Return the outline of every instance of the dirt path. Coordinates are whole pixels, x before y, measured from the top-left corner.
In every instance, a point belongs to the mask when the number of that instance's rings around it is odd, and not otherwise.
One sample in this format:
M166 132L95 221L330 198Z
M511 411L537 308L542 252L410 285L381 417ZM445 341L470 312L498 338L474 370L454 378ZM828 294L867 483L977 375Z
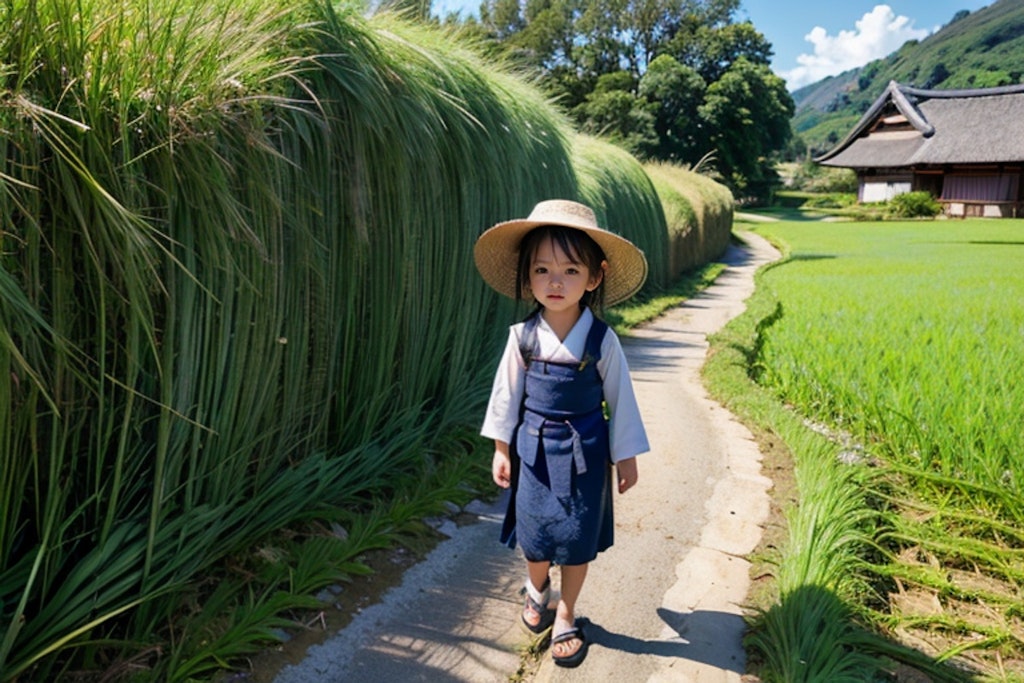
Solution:
M749 247L731 247L725 257L728 267L711 288L623 340L653 450L641 457L639 486L616 500L616 544L593 564L577 612L591 620L589 657L578 670L558 669L544 656L536 669L522 672L523 681L620 681L739 682L745 669L741 607L749 588L749 565L743 556L756 548L768 511L770 482L760 474L760 454L749 432L706 396L698 375L707 351L707 337L741 312L753 288L753 271L779 256L761 237L744 233ZM423 561L406 572L403 582L325 643L311 647L303 660L278 672L275 683L324 683L347 681L506 681L519 670L522 649L529 641L517 623L524 570L518 553L503 548L496 542L503 502L473 509L481 522L458 528Z

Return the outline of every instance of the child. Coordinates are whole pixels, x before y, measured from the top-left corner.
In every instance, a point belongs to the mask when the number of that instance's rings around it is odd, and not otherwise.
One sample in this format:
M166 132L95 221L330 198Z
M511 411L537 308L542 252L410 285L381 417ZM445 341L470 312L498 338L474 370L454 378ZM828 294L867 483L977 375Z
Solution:
M521 620L533 634L552 628L552 657L559 666L578 666L587 654L586 634L574 611L590 562L613 543L611 468L615 465L619 493L625 493L638 479L635 456L650 450L623 352L616 334L590 310L621 302L637 292L647 276L647 263L641 251L628 241L598 226L594 212L584 205L559 199L538 203L527 219L499 223L481 235L474 248L475 263L487 283L503 295L536 302L536 310L523 322L512 326L503 356L496 373L489 405L481 434L496 441L491 473L498 486L513 489L500 540L513 548L518 540L527 562L526 598ZM549 609L551 564L561 566L561 594L556 610Z

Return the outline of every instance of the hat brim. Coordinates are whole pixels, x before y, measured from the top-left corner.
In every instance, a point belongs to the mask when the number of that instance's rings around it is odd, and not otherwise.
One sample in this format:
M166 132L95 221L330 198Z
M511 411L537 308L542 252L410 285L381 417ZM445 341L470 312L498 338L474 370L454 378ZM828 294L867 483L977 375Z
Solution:
M608 265L604 278L604 304L609 307L627 300L638 292L645 282L648 272L648 265L643 252L628 240L605 229L586 224L562 221L519 219L498 223L480 235L474 247L474 258L477 268L487 284L500 293L511 298L516 298L516 283L520 244L527 233L540 226L557 225L578 229L589 235L603 249Z

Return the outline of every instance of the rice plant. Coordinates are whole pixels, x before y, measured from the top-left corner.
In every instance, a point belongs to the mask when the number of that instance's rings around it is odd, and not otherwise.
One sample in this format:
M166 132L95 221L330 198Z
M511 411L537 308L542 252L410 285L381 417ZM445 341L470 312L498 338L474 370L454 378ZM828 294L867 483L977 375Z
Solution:
M151 0L8 0L0 10L0 131L0 639L0 680L58 677L84 665L132 661L142 653L168 681L200 674L249 641L284 601L265 591L240 604L221 592L203 593L203 579L222 561L283 528L343 510L361 514L463 450L445 453L432 446L453 430L476 421L487 394L479 368L490 365L515 311L480 282L470 259L474 239L489 224L527 212L541 198L587 199L660 263L665 223L656 191L637 163L577 135L536 89L500 66L481 66L479 54L450 35L385 14L366 18L361 7L315 0ZM179 622L198 593L236 614L238 629L191 639ZM415 499L396 518L423 510Z
M880 465L875 475L856 486L877 512L870 544L865 544L857 574L872 585L882 603L864 614L880 627L898 632L934 659L954 661L988 680L1011 680L1024 674L1024 641L1020 639L1021 483L1024 470L1017 456L1024 448L1018 409L1024 402L1020 337L1024 329L1018 221L967 221L930 223L822 224L781 223L765 228L792 248L786 261L763 272L762 285L779 303L748 361L756 377L781 400L856 448L844 455L847 463ZM829 562L833 556L828 552L813 552L814 563ZM840 521L853 513L836 510L826 515ZM839 591L844 600L854 599L855 591ZM803 556L798 543L785 552ZM790 534L795 544L800 535L798 523ZM798 571L794 576L796 585L806 584Z
M1021 349L1013 341L1024 329L1024 309L1014 304L1021 289L1018 274L1022 257L1013 249L1016 221L986 225L941 222L927 229L917 224L855 225L793 235L807 238L786 267L772 270L765 283L777 291L787 313L773 329L763 350L767 382L777 386L807 414L843 426L864 442L872 442L897 463L981 484L998 485L1020 496L1022 470L1015 454L1024 446L1024 436L1014 428L1016 409L1021 403Z
M3 480L5 484L3 603L9 622L0 650L5 675L15 676L132 609L141 632L160 625L174 605L156 600L179 589L218 558L277 527L313 514L317 505L350 505L387 489L390 476L419 466L428 433L465 418L468 370L478 357L469 348L447 353L450 339L480 341L474 331L494 307L470 269L443 267L451 260L467 263L474 235L491 216L464 215L469 209L506 210L543 188L572 192L563 124L512 78L475 74L469 60L441 57L327 5L70 3L23 3L9 7L6 61L17 69L5 111L4 248L6 393ZM478 167L484 126L501 119L506 158L465 185L465 171ZM514 164L524 186L509 185L505 175ZM437 81L462 78L464 93ZM433 401L449 415L424 410ZM464 319L465 329L438 326ZM499 202L475 185L503 194Z

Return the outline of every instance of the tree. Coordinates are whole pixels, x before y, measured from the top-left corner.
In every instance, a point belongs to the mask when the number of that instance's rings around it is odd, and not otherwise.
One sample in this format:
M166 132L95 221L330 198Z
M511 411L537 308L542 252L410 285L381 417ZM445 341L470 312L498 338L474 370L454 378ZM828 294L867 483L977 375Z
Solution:
M764 64L753 64L742 56L723 74L722 78L709 86L705 99L699 110L713 147L717 150L718 168L727 183L738 196L765 197L770 187L778 181L771 158L775 151L784 149L792 134L789 122L794 112L794 105L782 78L774 74Z
M672 0L667 2L662 0L634 0L633 5L633 18L632 27L635 38L630 53L631 66L638 75L642 73L664 49L664 47L676 33L684 4L684 0Z
M699 108L705 97L706 85L698 72L691 67L680 64L674 57L664 54L655 58L650 64L639 85L639 93L654 109L654 128L659 142L649 156L664 160L694 162L708 151L702 130Z
M712 83L718 80L738 59L743 58L754 64L769 65L773 52L770 44L762 34L758 32L750 22L717 26L699 25L691 32L677 34L668 50L682 63L692 67L698 71L707 83Z
M483 0L480 27L521 66L536 72L539 84L574 117L581 129L610 137L640 156L694 164L717 147L727 184L744 193L773 179L768 159L787 144L794 105L781 80L770 73L771 45L750 22L734 23L741 0ZM745 142L742 135L757 138Z
M481 4L480 13L480 23L489 30L493 39L499 41L508 40L523 30L526 24L520 14L520 8L518 0L489 0Z
M620 71L600 76L596 89L587 95L583 103L574 108L573 113L584 132L603 137L617 143L639 157L649 157L658 146L658 135L655 128L655 115L646 101L634 94L634 79L628 71Z

